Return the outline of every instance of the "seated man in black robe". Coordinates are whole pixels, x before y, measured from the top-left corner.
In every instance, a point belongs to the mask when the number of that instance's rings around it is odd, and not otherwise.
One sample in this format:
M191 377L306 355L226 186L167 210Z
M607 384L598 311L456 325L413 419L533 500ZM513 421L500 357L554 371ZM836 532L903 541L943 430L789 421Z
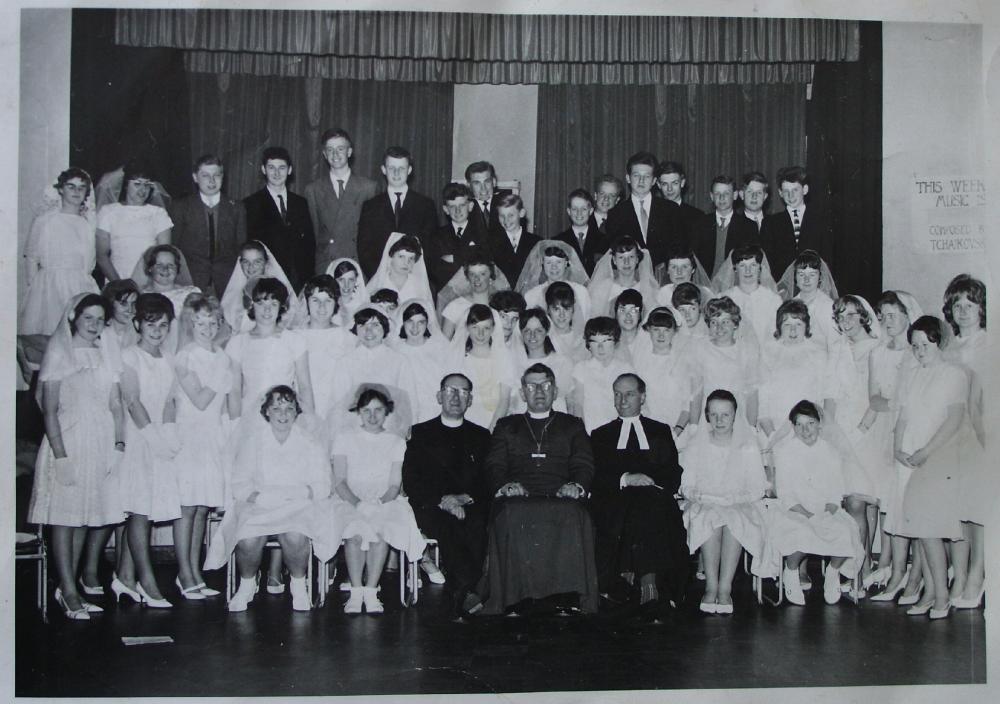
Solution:
M500 614L519 610L523 601L559 596L559 605L568 610L597 611L598 596L592 522L585 501L594 470L590 441L580 418L550 410L558 392L553 371L543 364L533 364L521 376L521 393L527 405L527 413L500 418L494 431L486 463L495 493L491 514L486 572L477 591L484 600L484 614Z
M592 490L592 510L597 532L597 558L601 594L621 592L621 579L640 587L641 615L653 621L663 612L662 604L678 605L683 597L688 574L689 557L682 515L674 496L680 485L682 472L670 426L639 415L645 396L645 383L637 374L627 373L619 376L613 384L614 400L619 418L595 429L591 435L596 467Z
M463 604L481 576L486 544L486 528L492 493L485 467L485 460L490 441L489 430L464 419L472 400L473 384L464 374L452 373L442 379L437 399L441 407L441 416L413 426L402 466L403 484L422 534L438 541L450 599L451 617L457 620L464 616Z

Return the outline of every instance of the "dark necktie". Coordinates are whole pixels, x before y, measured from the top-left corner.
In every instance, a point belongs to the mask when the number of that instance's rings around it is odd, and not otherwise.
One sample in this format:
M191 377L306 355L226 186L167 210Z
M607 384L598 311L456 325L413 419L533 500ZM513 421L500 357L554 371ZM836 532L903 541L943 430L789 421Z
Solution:
M287 225L287 213L284 198L280 193L278 196L279 206L279 210L281 218L283 223Z
M401 207L402 207L401 198L401 192L395 192L396 199L394 207L394 211L395 223L397 228L399 227Z
M482 201L481 204L484 222L489 226L489 216L488 201Z
M586 236L587 232L577 232L577 237L579 245L581 251L584 249Z
M456 236L459 238L461 238L464 230L463 226L457 229Z
M215 255L216 247L216 236L215 213L214 208L209 208L207 211L208 222L207 220L208 228L209 260L213 260Z
M602 219L598 227L599 231L605 234L607 233L606 226L607 218L605 217L606 218Z
M793 228L795 239L797 244L800 236L801 222L799 214L799 210L796 208L792 210L792 218Z
M338 178L337 180L338 187L336 192L338 199L342 197L344 190L344 180Z

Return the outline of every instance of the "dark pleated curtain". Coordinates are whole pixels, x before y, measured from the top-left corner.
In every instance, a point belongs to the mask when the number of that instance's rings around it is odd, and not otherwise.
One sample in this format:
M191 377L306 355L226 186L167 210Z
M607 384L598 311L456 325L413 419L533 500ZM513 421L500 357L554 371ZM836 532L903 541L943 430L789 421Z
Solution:
M608 172L623 178L627 157L638 150L650 150L661 160L676 160L684 164L687 176L686 201L706 211L711 205L708 195L710 181L716 174L728 174L738 180L746 170L761 170L772 179L779 167L806 162L806 87L802 84L767 84L759 85L613 86L539 86L535 211L536 231L551 236L570 226L565 212L567 193L580 186L591 190L595 176ZM772 188L772 202L777 200L777 188Z
M808 202L827 215L835 246L831 265L840 292L861 294L871 301L876 300L882 289L882 38L880 22L861 22L862 51L859 62L818 64L806 124L809 137L809 170L813 183Z
M445 84L379 82L189 73L192 154L217 152L226 162L226 192L239 199L264 186L258 163L263 148L270 145L284 145L292 155L295 179L293 189L298 192L327 168L320 153L319 138L324 130L335 125L346 129L354 139L354 171L381 180L379 169L384 149L398 144L410 150L414 158L413 189L435 197L451 174L453 103L453 86Z

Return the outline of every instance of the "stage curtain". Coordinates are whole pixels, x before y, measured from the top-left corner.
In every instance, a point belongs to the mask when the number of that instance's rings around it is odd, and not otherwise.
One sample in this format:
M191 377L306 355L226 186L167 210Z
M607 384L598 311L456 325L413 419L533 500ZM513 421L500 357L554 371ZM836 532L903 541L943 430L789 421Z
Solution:
M354 145L353 170L381 182L381 157L387 146L398 145L409 149L414 158L414 172L410 183L414 189L435 198L451 172L453 105L453 86L447 84L395 83L237 75L189 74L191 139L194 154L212 152L220 154L226 163L226 191L232 196L241 198L264 186L259 167L260 154L267 145L283 145L290 151L293 159L294 190L299 193L326 168L318 142L323 131L336 125L350 132Z
M882 290L882 43L881 23L862 22L862 50L859 62L818 64L806 124L809 141L808 168L812 185L807 203L825 213L830 225L834 243L833 260L830 265L840 292L859 294L874 302Z
M806 86L802 84L770 84L766 85L656 86L539 86L535 211L535 231L549 237L569 227L565 197L576 187L592 190L594 178L606 172L623 178L627 158L636 151L649 150L661 160L679 161L686 167L686 201L706 211L711 207L709 183L716 174L728 174L738 181L745 170L761 170L773 181L775 172L784 165L805 163ZM777 188L772 185L770 206L777 208Z
M820 19L716 18L648 16L512 15L461 13L237 10L165 10L123 9L117 13L116 42L131 46L185 49L188 70L287 76L476 83L506 83L655 84L775 80L775 70L765 64L787 64L780 71L792 80L800 80L816 61L854 61L858 51L858 22Z

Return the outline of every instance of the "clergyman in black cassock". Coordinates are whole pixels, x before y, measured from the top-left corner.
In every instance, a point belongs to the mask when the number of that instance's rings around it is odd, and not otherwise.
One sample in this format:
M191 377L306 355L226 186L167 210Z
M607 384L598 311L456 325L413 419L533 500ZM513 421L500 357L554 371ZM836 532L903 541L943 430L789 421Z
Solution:
M464 601L469 591L474 589L481 576L486 544L486 527L492 495L490 482L485 469L485 461L490 442L488 430L463 418L471 402L472 382L462 374L449 374L443 378L437 397L443 412L437 417L413 426L402 466L403 485L421 531L427 537L437 539L447 580L446 587L451 597L452 616L461 617Z
M582 420L550 409L558 391L553 372L543 364L529 366L522 377L521 392L527 402L528 412L500 419L494 431L486 463L495 493L490 519L486 569L477 591L484 601L484 614L502 614L528 599L575 594L580 611L596 612L598 597L592 521L584 500L594 472L593 455Z
M688 576L689 554L681 512L674 497L680 485L682 472L670 426L639 415L646 386L635 374L623 374L614 384L615 404L619 412L619 418L595 429L591 435L596 467L592 488L591 507L597 531L596 547L601 592L606 593L622 574L634 575L635 584L641 585L643 603L656 602L661 588L666 591L666 598L678 605L682 601Z

